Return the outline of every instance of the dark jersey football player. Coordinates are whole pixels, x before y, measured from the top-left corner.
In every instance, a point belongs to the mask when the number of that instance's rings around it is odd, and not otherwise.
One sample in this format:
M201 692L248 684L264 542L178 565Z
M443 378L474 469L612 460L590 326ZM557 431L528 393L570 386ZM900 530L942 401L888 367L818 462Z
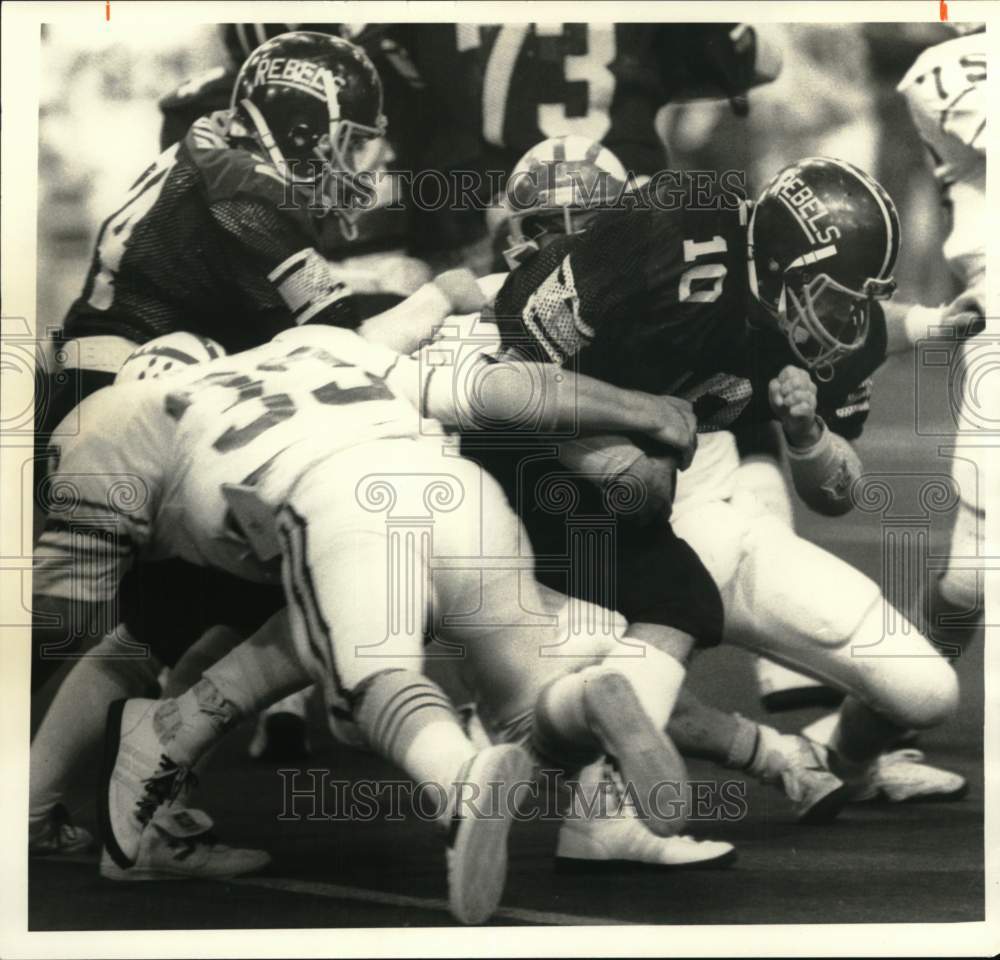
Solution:
M158 101L163 119L160 135L160 149L164 150L183 140L194 122L206 115L229 108L234 84L241 66L259 45L282 34L294 31L316 32L349 39L348 32L341 24L296 24L234 23L220 25L219 33L225 53L225 60L215 67L189 78ZM357 234L349 240L329 217L320 223L320 251L329 259L336 260L386 250L397 250L405 246L407 233L407 212L395 205L370 210L355 223ZM358 298L363 312L369 315L393 305L400 297L385 300L387 295L363 294ZM386 77L382 75L386 102L385 109L391 130L393 123L389 106L400 98L393 86L402 82L394 70ZM367 51L381 74L384 72L377 46ZM393 154L390 147L387 159Z
M517 198L509 197L521 259L495 299L496 319L508 351L572 367L618 385L677 395L692 402L702 430L727 429L772 419L768 385L789 365L809 370L819 383L821 416L795 442L810 454L796 459L801 476L832 499L844 498L856 457L823 419L847 436L859 433L867 405L849 402L885 356L885 328L877 303L895 289L890 275L898 250L898 220L890 197L862 171L838 161L812 158L782 170L754 205L726 193L689 198L671 177L625 198L627 208L587 213L583 231L562 237L554 230L533 244L539 209L518 208ZM606 606L610 601L631 621L644 618L704 642L713 623L699 612L711 608L704 567L681 540L670 542L666 520L642 527L601 497L595 486L577 480L572 512L616 520L615 594L595 593L591 577L576 575L570 589ZM567 511L558 516L542 495L554 475L565 471L557 457L536 450L533 456L501 454L491 458L525 522L539 558L566 552ZM552 186L551 163L540 163L535 174Z
M231 108L208 115L194 124L181 142L166 150L138 176L120 205L102 225L83 291L67 312L62 333L66 352L79 354L49 394L46 415L52 427L86 394L110 381L121 362L138 344L179 329L210 337L231 352L260 344L287 326L309 322L353 325L357 321L349 288L334 278L316 248L322 222L331 217L348 236L358 215L350 193L360 154L385 133L381 83L375 67L359 47L330 35L300 32L281 35L258 48L243 66L232 92Z

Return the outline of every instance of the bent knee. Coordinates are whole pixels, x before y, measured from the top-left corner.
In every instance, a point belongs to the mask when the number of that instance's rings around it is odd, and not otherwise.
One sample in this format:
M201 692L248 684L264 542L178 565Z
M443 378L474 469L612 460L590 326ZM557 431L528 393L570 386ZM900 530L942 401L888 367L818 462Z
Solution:
M946 721L954 714L959 702L959 684L957 675L947 660L937 655L930 655L919 660L901 661L906 665L892 678L895 682L882 689L877 708L901 726L911 729L925 729L937 726Z

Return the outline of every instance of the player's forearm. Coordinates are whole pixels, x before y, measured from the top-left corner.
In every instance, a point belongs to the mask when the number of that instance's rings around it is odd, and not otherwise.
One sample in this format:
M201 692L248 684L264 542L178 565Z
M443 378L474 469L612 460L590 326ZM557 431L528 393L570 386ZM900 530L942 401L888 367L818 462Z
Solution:
M365 339L385 346L400 354L411 354L423 343L433 338L435 332L449 315L475 312L485 304L485 298L471 271L460 269L446 272L424 285L400 304L364 321L358 331Z
M452 368L458 376L449 377L440 369L425 382L424 408L429 415L448 425L488 429L517 429L547 433L571 430L587 433L632 433L653 434L662 427L663 408L656 397L635 391L625 390L551 364L506 360L493 363L481 362L473 374L459 367Z
M816 441L808 445L798 445L788 444L788 456L794 488L804 502L819 513L831 516L841 515L850 511L853 505L850 492L855 481L861 476L862 468L860 459L849 442L828 429L823 421L817 418L820 434Z

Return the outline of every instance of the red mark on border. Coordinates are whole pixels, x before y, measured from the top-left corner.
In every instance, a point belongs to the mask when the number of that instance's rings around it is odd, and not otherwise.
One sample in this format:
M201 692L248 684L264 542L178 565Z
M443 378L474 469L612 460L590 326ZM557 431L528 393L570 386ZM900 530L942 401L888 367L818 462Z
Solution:
M106 14L106 21L110 21L111 5L110 0L106 0L105 12ZM944 0L942 0L942 5L943 7Z
M939 5L939 16L941 21L948 21L948 11L947 4L946 0L940 0Z

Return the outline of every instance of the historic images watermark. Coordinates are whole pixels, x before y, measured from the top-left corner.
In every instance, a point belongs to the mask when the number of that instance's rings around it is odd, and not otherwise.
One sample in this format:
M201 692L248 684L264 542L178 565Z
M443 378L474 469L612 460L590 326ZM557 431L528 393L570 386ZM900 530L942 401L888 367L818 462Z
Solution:
M741 779L666 781L655 785L646 796L640 796L634 785L613 776L585 785L556 770L541 770L536 778L513 783L498 781L482 785L469 782L456 782L452 791L434 782L415 783L407 780L339 779L329 769L279 769L279 821L401 821L412 818L432 822L454 815L483 819L500 819L509 816L521 822L629 818L647 819L650 811L662 820L684 819L688 822L740 821L748 814L747 783Z

